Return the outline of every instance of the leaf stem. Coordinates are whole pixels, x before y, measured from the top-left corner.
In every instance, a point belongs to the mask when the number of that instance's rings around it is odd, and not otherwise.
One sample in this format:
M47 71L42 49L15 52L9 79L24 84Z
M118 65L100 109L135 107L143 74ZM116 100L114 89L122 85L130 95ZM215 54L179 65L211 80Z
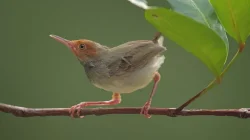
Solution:
M216 83L217 79L215 79L209 83L207 87L202 90L197 94L191 98L175 110L174 114L178 114L179 113L186 107L191 103L202 95L204 94L209 90L213 88L217 82ZM238 56L242 51L243 47L244 49L245 43L241 43L239 46L238 50L237 51L231 60L228 64L224 69L221 74L220 73L219 79L222 79L224 75L232 65Z
M222 72L220 76L222 79L224 75L232 65L233 63L236 59L237 58L241 51L241 47L240 46L236 53L228 64Z

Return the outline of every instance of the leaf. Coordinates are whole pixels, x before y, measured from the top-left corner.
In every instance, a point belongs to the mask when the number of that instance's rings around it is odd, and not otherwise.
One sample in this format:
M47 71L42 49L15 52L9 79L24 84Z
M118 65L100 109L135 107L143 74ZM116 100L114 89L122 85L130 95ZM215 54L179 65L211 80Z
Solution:
M244 43L249 35L250 31L250 0L210 0L210 2L214 8L219 19L222 24L226 30L228 34L232 37L239 43Z
M146 0L127 0L135 5L146 10L145 15L146 19L167 37L174 41L181 46L186 50L191 53L197 57L217 76L219 75L226 61L228 53L228 40L225 32L223 27L219 24L217 19L213 12L211 5L209 5L208 1L202 0L169 0L170 4L174 7L175 12L167 9L153 7L149 7Z
M191 18L207 26L212 29L222 38L226 45L227 49L229 48L228 38L227 37L225 29L222 26L219 22L219 21L215 13L213 8L209 2L208 0L168 0L168 1L175 11L186 16Z
M189 52L190 52L197 57L217 76L219 75L222 69L227 57L227 48L222 38L218 36L218 34L207 26L192 19L183 15L168 9L162 8L152 8L145 11L145 16L147 20L163 34L175 42Z
M147 2L146 0L128 0L128 1L137 6L143 9L149 9L149 5L148 7Z

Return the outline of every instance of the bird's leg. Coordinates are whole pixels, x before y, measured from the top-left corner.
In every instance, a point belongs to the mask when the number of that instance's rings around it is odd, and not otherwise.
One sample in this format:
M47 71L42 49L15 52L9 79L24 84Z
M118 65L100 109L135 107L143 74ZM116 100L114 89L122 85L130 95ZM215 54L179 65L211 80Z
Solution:
M159 73L157 71L154 76L154 85L149 98L147 102L146 102L141 110L141 113L139 114L143 114L146 118L150 118L152 116L148 114L148 111L151 105L152 99L155 93L159 82L161 77Z
M87 106L97 106L112 105L116 105L120 103L121 101L121 97L119 93L113 93L112 98L111 100L107 101L98 101L82 102L80 103L71 107L69 111L69 113L72 115L70 116L74 118L75 114L75 110L76 111L76 115L81 118L85 117L84 116L80 116L81 109Z

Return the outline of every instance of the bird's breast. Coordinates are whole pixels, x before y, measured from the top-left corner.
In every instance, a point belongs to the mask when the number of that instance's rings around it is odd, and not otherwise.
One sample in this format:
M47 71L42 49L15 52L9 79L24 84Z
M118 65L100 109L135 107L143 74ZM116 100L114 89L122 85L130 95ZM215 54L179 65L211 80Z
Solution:
M127 72L126 74L120 75L109 76L109 70L105 65L101 65L101 64L93 66L89 65L87 65L84 67L89 79L92 83L94 85L99 88L103 89L107 91L121 93L131 93L139 89L141 89L148 85L152 80L156 71L157 71L164 62L165 57L163 55L161 56L157 56L152 59L149 63L142 68L136 70L132 72Z

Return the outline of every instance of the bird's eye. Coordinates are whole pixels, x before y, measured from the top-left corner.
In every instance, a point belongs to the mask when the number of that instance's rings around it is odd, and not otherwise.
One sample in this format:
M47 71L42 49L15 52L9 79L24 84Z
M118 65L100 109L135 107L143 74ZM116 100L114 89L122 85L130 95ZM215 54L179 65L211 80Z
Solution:
M79 47L82 51L83 50L86 48L85 44L80 44Z

